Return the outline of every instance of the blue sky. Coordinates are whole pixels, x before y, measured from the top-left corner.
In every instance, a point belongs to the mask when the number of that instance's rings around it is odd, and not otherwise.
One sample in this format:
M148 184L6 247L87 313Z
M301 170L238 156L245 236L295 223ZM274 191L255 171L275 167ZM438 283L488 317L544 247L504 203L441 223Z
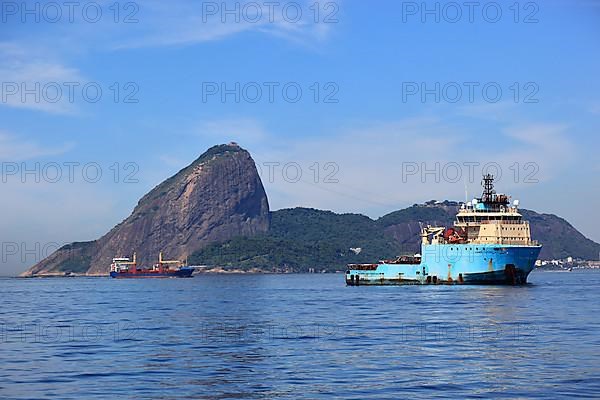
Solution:
M3 87L0 102L0 159L2 163L2 275L19 272L57 246L70 241L95 239L126 217L144 193L195 159L210 146L235 140L251 152L260 168L272 209L302 206L363 213L373 217L429 199L463 199L478 194L482 166L492 162L503 170L497 189L510 192L524 207L563 216L593 240L600 241L598 210L598 136L600 113L600 2L588 0L520 2L516 16L513 2L478 2L471 16L462 2L337 1L316 3L312 1L281 2L271 12L264 2L254 2L263 12L259 17L247 2L227 2L231 14L223 14L223 2L119 2L116 16L113 0L76 3L72 22L64 2L27 2L28 15L19 1L2 8L0 31L0 74ZM82 167L91 163L103 171L99 181L82 176ZM465 163L476 163L476 179L469 183ZM232 93L221 98L222 85L233 91L239 83L239 102ZM22 169L37 169L44 170L38 183L34 173L21 177ZM72 182L65 177L67 163L76 163ZM50 182L55 163L60 166L63 178ZM63 16L53 23L56 14L48 3L58 4ZM462 179L446 179L459 164ZM278 163L272 180L267 176L270 163ZM99 101L92 103L96 87L103 91ZM421 169L435 169L439 172L421 176ZM417 165L419 172L407 176L407 169ZM299 167L303 175L297 182L293 173ZM297 9L303 11L300 20L293 21ZM92 24L98 8L103 16ZM298 87L303 95L292 103ZM432 91L422 99L421 88ZM85 99L82 87L92 90ZM74 87L72 102L67 88ZM468 85L475 89L470 100ZM23 86L31 92L23 98ZM422 12L437 9L438 15Z

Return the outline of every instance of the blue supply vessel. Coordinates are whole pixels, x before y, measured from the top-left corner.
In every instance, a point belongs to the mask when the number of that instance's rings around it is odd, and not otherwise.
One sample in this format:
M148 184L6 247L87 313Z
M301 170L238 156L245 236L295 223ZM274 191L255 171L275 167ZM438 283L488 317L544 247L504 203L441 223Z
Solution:
M523 220L518 210L519 203L517 199L511 204L507 195L495 193L493 183L494 177L488 174L483 177L482 184L484 188L482 197L461 205L453 227L434 227L429 225L421 228L421 253L413 256L401 256L394 260L385 260L375 264L349 264L345 276L347 285L355 286L362 285L437 284L526 284L529 273L533 270L542 246L536 241L531 239L529 222Z

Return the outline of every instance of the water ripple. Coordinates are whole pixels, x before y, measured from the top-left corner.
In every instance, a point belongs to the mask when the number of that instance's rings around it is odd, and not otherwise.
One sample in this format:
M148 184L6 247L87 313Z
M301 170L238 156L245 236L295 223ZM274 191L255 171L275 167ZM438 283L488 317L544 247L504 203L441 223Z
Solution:
M600 391L599 290L600 272L546 273L537 272L531 275L532 284L522 287L431 286L423 287L345 287L342 275L238 275L206 276L185 280L35 279L0 279L4 302L0 312L0 398L5 399L53 398L66 399L144 398L153 399L254 399L343 398L347 399L418 398L525 398L596 397Z

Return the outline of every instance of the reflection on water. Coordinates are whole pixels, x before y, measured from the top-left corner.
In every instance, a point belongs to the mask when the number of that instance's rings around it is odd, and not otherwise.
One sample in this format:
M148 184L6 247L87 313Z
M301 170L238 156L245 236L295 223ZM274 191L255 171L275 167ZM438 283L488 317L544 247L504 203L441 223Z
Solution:
M530 285L524 287L466 286L344 287L343 275L250 275L206 276L185 280L138 280L80 279L0 280L4 303L0 311L0 393L3 398L55 397L65 399L127 397L134 398L327 398L335 395L343 398L456 397L552 397L579 394L593 396L600 391L599 291L600 273L588 272L558 273L533 273Z

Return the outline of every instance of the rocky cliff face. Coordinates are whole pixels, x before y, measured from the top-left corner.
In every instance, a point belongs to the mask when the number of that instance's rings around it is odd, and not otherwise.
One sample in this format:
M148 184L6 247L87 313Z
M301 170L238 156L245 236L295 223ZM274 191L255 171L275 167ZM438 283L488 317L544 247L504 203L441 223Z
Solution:
M112 258L116 256L129 256L136 251L140 265L151 265L155 263L161 250L170 259L183 259L211 243L225 241L234 237L249 236L268 231L270 221L268 200L253 160L248 152L233 144L216 146L210 149L190 165L156 187L141 199L131 215L98 240L92 242L74 243L63 247L24 273L25 276L66 272L86 272L90 274L101 274L109 271Z

